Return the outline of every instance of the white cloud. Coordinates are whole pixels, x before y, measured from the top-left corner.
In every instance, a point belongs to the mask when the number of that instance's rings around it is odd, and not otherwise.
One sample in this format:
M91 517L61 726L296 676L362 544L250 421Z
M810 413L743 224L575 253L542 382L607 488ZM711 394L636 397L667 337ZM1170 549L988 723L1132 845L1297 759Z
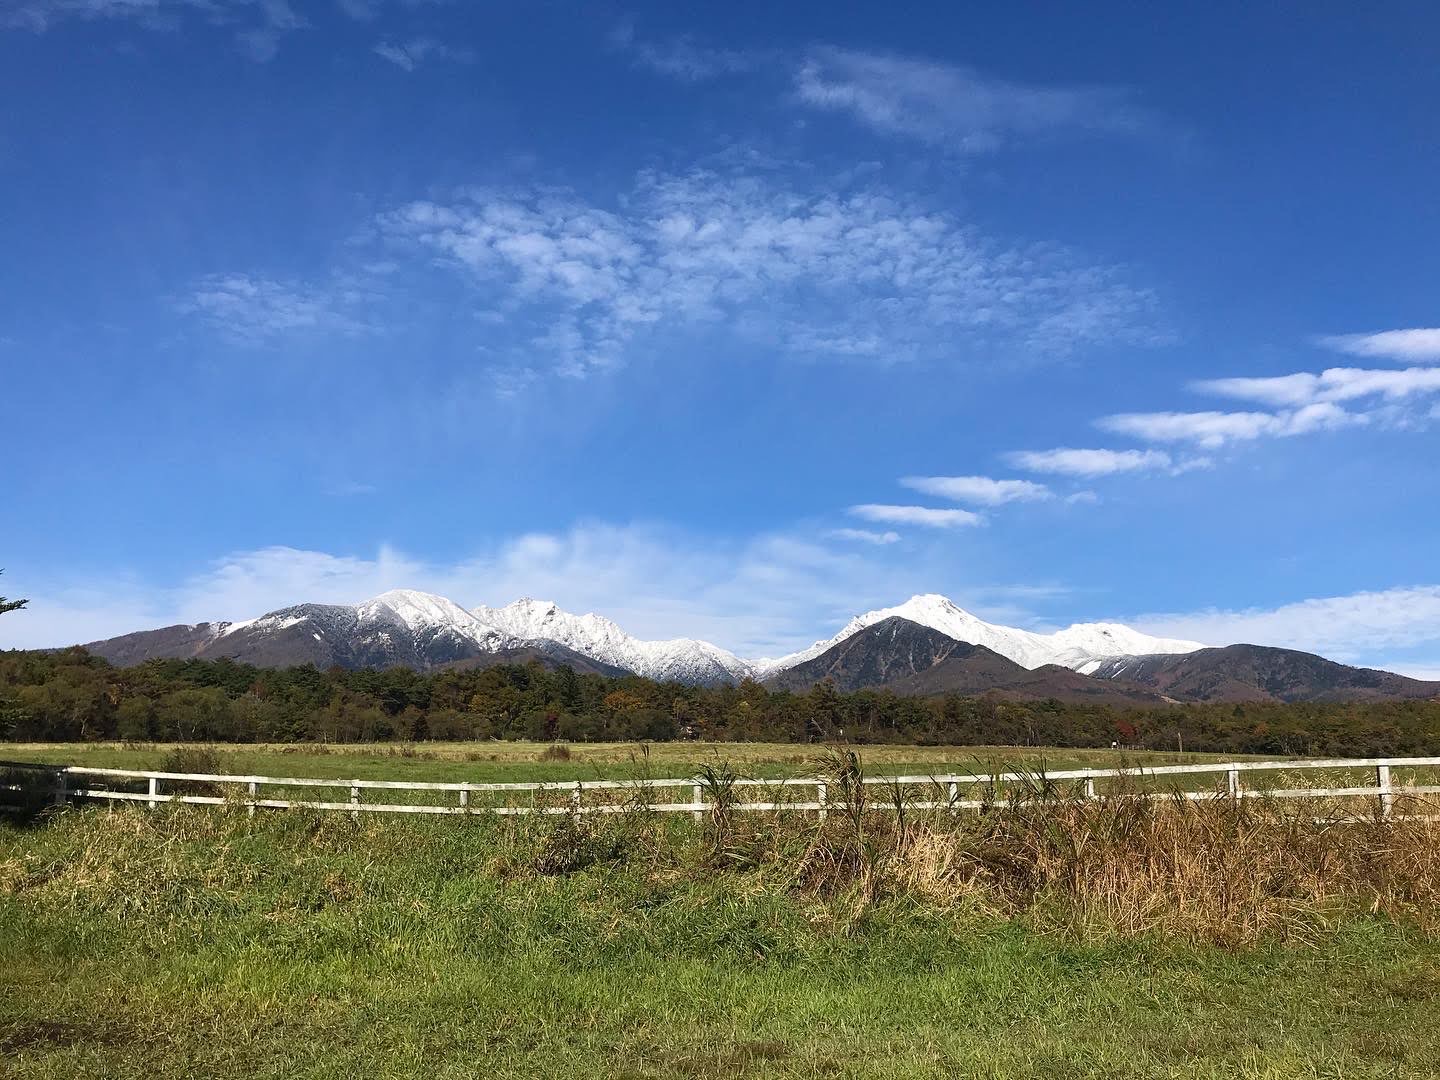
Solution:
M1400 401L1411 397L1440 392L1440 368L1414 368L1404 369L1373 369L1335 368L1316 373L1301 372L1283 376L1251 378L1225 378L1199 381L1191 384L1192 389L1206 393L1281 407L1344 402L1377 396L1389 401Z
M1016 467L1039 473L1089 478L1122 473L1173 469L1176 464L1168 453L1156 450L1124 450L1057 448L1043 451L1019 451L1006 454L1006 460Z
M433 38L425 37L416 37L403 42L383 41L374 47L373 52L406 71L411 72L428 59L445 59L466 63L474 61L474 54L468 50L453 48Z
M19 0L0 13L0 27L9 26L40 33L66 21L125 20L150 29L171 29L186 17L198 18L216 26L232 30L238 47L255 61L264 62L274 57L283 36L310 25L286 0Z
M547 353L562 373L580 375L621 364L643 342L658 348L666 333L706 326L810 357L888 362L952 357L983 348L1059 357L1096 341L1154 341L1151 294L1125 284L1114 269L1086 265L1064 251L1040 246L1005 247L953 218L876 189L799 192L758 178L701 172L682 175L645 174L614 209L601 208L563 192L513 193L474 191L447 202L414 202L379 218L380 231L397 248L425 253L464 273L491 309L532 333L524 354Z
M1189 413L1167 412L1111 415L1097 420L1096 426L1109 432L1128 435L1149 442L1192 443L1207 448L1218 448L1232 442L1253 440L1265 437L1286 437L1366 423L1366 417L1350 413L1331 403L1316 403L1294 410L1275 413L1244 412L1230 413L1212 411Z
M1440 328L1413 328L1384 331L1375 333L1326 336L1317 339L1320 344L1355 356L1398 360L1404 362L1440 362Z
M969 511L957 509L940 509L917 506L873 504L862 504L848 508L851 514L877 523L913 525L938 528L968 527L983 524L985 519L982 515Z
M1239 610L1209 609L1192 613L1137 616L1131 621L1146 632L1222 644L1246 643L1298 649L1349 662L1391 650L1440 643L1440 585L1422 585L1334 597L1310 599L1271 609L1255 608ZM1372 659L1365 662L1383 666L1385 661Z
M1002 480L981 476L929 477L910 477L900 480L903 486L925 494L961 502L972 502L993 506L1015 501L1037 501L1051 499L1052 493L1045 485L1026 480L1008 479Z
M850 528L837 528L829 531L826 535L835 539L853 541L877 545L886 545L898 542L901 538L899 533L892 531L879 532L870 530Z
M178 305L183 312L196 316L234 344L262 345L296 332L323 331L354 335L370 331L363 311L368 292L352 287L318 288L310 285L241 274L224 274L202 278Z
M794 89L798 102L813 108L846 113L881 134L906 136L969 153L990 151L1020 139L1074 132L1135 133L1154 123L1122 90L1092 87L1046 87L1003 81L969 68L898 55L819 46L811 50L795 72Z

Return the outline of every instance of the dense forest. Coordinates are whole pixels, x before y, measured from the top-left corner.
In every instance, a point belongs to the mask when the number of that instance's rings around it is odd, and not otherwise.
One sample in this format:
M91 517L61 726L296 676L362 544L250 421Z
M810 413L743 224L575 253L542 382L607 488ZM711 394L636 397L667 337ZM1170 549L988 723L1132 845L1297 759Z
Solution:
M734 687L703 688L630 677L609 678L544 667L537 663L422 674L409 670L263 669L228 661L158 660L120 669L77 648L58 652L0 652L0 738L15 741L78 740L328 742L441 739L815 741L841 739L856 743L977 744L1175 748L1212 752L1359 755L1440 753L1440 702L1399 701L1347 704L1205 704L1131 708L955 695L917 698L870 690L841 694L825 683L803 693L773 691L750 681Z

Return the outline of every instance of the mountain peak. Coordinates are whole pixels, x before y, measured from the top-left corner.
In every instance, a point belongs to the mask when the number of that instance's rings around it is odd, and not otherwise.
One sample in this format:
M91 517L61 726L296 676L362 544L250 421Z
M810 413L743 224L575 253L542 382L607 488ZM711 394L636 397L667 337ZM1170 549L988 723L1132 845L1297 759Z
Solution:
M412 630L428 627L462 628L467 632L473 632L480 620L449 599L439 595L410 589L392 589L357 606L357 615L363 620L374 619L383 612L388 613Z

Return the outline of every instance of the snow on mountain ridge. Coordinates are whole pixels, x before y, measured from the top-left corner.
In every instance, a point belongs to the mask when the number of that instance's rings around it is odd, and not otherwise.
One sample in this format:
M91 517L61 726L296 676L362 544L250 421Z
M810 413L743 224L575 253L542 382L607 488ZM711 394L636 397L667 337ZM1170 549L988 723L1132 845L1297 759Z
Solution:
M1186 653L1205 647L1202 643L1150 637L1120 623L1079 623L1049 635L986 623L939 594L919 594L899 605L855 616L835 637L817 642L807 649L772 662L764 671L767 676L812 659L862 629L896 616L927 626L955 639L985 647L1032 670L1050 663L1080 670L1104 657L1157 653Z
M553 602L524 598L497 609L482 605L471 610L475 618L517 637L557 642L600 662L622 667L652 679L702 683L734 681L753 675L753 664L709 642L686 638L648 641L632 637L611 620L594 613L577 615L566 612Z
M297 605L242 622L216 625L216 638L242 631L278 633L316 617L347 623L349 630L332 629L365 644L445 655L471 647L485 653L554 642L596 661L653 679L705 685L767 678L816 656L859 631L895 615L936 630L956 640L982 645L1030 669L1055 663L1087 674L1103 660L1118 656L1189 652L1205 647L1199 643L1150 637L1119 623L1081 623L1048 635L987 623L938 594L919 594L894 607L875 610L852 618L837 635L781 659L745 659L711 643L695 639L643 640L630 635L612 620L594 613L574 615L552 602L525 597L502 607L480 606L468 611L441 595L397 588L358 605Z

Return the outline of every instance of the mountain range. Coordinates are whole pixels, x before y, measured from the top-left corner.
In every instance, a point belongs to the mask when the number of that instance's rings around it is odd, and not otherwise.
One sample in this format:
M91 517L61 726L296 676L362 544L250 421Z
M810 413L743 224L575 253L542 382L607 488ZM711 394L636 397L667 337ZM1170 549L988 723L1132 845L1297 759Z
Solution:
M298 604L245 621L172 626L89 643L88 651L124 666L155 658L226 658L272 668L306 663L355 669L401 665L423 671L533 661L586 673L640 676L695 685L721 685L754 678L776 689L802 690L827 679L841 690L883 687L900 694L991 693L1020 698L1139 704L1172 701L1294 701L1440 697L1440 685L1385 672L1356 668L1291 650L1238 645L1216 648L1190 641L1156 638L1117 623L1083 623L1048 635L984 622L940 595L928 594L854 617L837 635L781 658L745 659L708 642L693 639L643 640L601 615L568 613L551 602L525 598L501 607L464 608L446 598L412 590L393 590L359 605Z

